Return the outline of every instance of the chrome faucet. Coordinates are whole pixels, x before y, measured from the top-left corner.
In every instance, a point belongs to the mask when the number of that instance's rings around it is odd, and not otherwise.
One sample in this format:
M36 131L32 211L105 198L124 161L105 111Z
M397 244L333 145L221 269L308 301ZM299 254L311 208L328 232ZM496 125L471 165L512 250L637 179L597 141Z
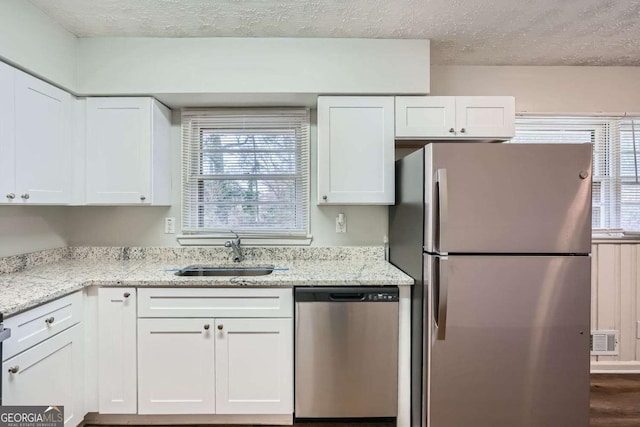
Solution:
M229 247L232 248L233 253L234 257L234 262L240 262L244 259L243 258L241 247L241 240L237 233L236 233L231 230L230 230L235 236L236 238L232 240L229 240L225 242L225 247Z

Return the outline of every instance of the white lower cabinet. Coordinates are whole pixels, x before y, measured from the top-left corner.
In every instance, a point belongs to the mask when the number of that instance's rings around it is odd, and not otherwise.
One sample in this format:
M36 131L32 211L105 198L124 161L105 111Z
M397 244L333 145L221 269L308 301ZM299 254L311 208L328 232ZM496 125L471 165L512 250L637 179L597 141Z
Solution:
M98 293L98 317L98 408L100 414L137 414L137 341L136 288L99 288Z
M167 318L163 319L138 319L138 406L139 414L210 414L215 413L215 391L214 332L212 319L184 319Z
M284 414L293 412L293 336L291 319L216 319L216 358L215 362L216 372L216 414Z
M82 325L76 325L2 363L3 372L2 381L3 405L35 405L64 406L65 426L77 426L84 418L83 397L83 361L82 338Z
M293 415L293 348L292 289L185 289L147 288L138 290L138 414L160 414Z

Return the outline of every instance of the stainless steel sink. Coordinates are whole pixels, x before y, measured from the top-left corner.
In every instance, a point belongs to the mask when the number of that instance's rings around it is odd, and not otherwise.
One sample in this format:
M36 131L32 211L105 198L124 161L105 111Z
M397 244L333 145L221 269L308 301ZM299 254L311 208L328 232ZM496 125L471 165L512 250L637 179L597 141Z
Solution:
M192 265L181 269L176 272L175 275L180 276L259 276L271 274L274 270L274 266L248 266L244 267L234 266L218 266L196 265Z

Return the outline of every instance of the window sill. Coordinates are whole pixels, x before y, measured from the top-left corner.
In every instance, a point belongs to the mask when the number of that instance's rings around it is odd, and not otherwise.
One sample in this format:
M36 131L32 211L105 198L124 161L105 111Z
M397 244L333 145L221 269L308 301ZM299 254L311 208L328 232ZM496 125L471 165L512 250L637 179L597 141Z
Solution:
M624 243L635 244L640 243L640 233L630 233L628 234L617 232L613 233L600 233L592 235L592 243Z
M241 237L243 247L244 246L310 246L313 239L311 235L304 237ZM233 238L233 236L222 237L215 235L177 235L177 241L182 246L224 246L227 241Z

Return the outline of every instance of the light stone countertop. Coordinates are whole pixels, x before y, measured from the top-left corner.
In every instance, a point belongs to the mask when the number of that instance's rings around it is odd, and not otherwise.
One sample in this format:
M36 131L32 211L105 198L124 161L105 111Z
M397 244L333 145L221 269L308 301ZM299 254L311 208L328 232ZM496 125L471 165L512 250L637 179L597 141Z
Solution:
M414 280L380 257L343 257L339 259L315 260L308 258L302 261L281 256L274 260L262 259L252 259L233 266L273 265L276 269L272 274L263 276L180 277L174 274L176 269L196 264L208 264L201 259L186 259L180 256L170 260L157 259L166 257L149 257L142 259L115 260L108 256L83 256L79 260L77 252L74 259L60 259L47 264L28 266L20 271L0 275L0 311L7 317L69 294L88 286L159 287L249 287L346 286L413 285ZM217 266L230 265L225 260L213 261L208 263Z

